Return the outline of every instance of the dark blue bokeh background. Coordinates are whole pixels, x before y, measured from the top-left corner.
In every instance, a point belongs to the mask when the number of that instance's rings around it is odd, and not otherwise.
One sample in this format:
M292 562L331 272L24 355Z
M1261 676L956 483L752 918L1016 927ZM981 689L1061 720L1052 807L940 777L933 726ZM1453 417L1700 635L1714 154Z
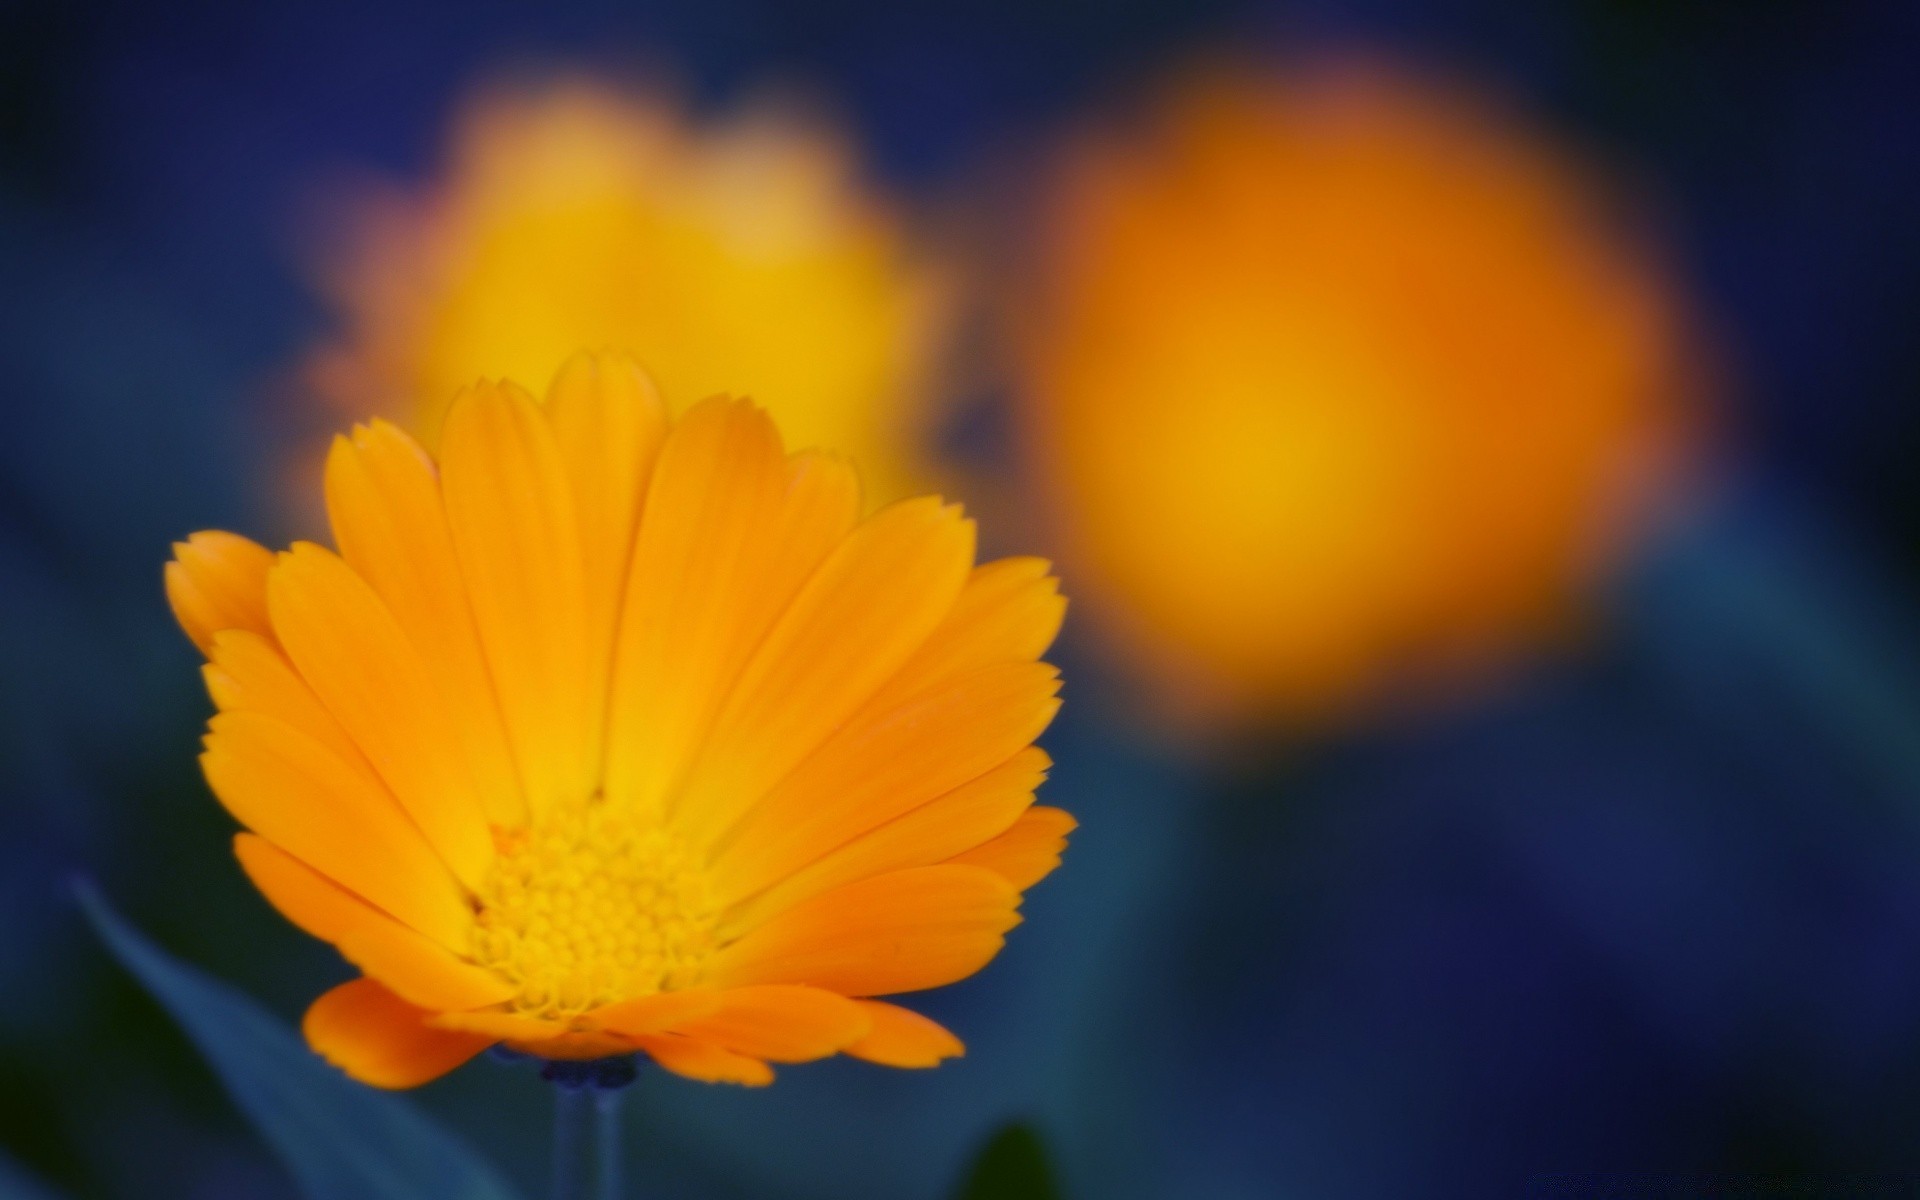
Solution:
M1101 668L1069 640L1068 711L1047 742L1059 764L1048 794L1084 827L994 968L927 1001L970 1041L969 1058L928 1077L839 1063L789 1070L771 1091L747 1094L649 1076L634 1120L636 1171L660 1196L943 1197L979 1144L1005 1120L1033 1120L1074 1197L1489 1197L1588 1179L1798 1181L1833 1193L1920 1176L1920 430L1920 137L1920 9L1910 4L1573 4L779 3L733 0L436 7L404 1L196 6L0 3L0 1137L0 1150L77 1197L274 1197L293 1193L176 1032L95 947L73 911L67 881L85 872L166 946L292 1016L346 968L287 929L243 883L192 760L206 702L158 588L169 541L209 525L281 537L260 484L293 435L263 396L322 327L299 260L299 220L311 188L341 166L420 176L463 89L502 65L568 63L673 73L715 102L771 78L805 81L842 105L882 178L909 199L927 196L1079 112L1144 86L1199 47L1364 47L1460 70L1516 100L1638 182L1666 224L1725 354L1732 442L1711 495L1616 584L1604 637L1469 709L1206 761L1141 746ZM542 1171L547 1100L527 1072L482 1062L421 1099L527 1181Z

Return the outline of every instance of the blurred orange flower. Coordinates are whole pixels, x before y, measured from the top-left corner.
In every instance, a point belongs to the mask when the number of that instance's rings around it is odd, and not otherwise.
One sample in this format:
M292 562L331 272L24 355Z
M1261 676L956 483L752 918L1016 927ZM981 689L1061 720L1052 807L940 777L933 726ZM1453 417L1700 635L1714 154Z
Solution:
M1178 88L1144 137L1095 139L1074 154L1050 202L1035 297L1021 307L1021 429L1068 565L1100 620L1188 710L1305 718L1348 710L1398 676L1425 677L1559 622L1678 439L1692 379L1680 319L1666 281L1602 220L1588 182L1552 152L1474 100L1375 72L1336 73L1297 83L1220 70Z
M827 126L766 105L714 121L692 122L668 102L578 80L541 88L484 93L460 121L443 177L431 188L370 193L323 268L322 283L345 328L310 364L309 382L355 420L375 412L395 417L432 446L446 398L477 377L542 379L582 344L633 351L680 407L722 390L764 399L796 445L830 447L860 460L876 499L893 499L918 482L914 455L946 304L937 274L912 258L894 215L858 185L853 150Z
M643 1052L680 1075L753 1085L771 1080L769 1065L843 1053L898 1067L927 1067L962 1051L951 1032L879 997L943 985L976 972L998 953L1026 890L1055 866L1073 818L1031 802L1050 763L1032 743L1057 711L1057 672L1042 660L1065 607L1044 561L1011 558L976 566L974 523L933 496L895 502L863 520L853 468L822 452L787 453L769 415L746 402L713 397L673 421L631 359L584 355L569 362L542 402L510 383L471 387L448 410L437 458L381 420L334 441L325 492L338 552L305 542L277 555L235 534L203 532L178 545L165 579L177 619L209 659L205 677L216 704L201 762L213 791L245 828L235 847L253 883L293 923L331 943L365 974L319 997L304 1021L311 1045L358 1079L389 1088L425 1083L497 1042L553 1060Z

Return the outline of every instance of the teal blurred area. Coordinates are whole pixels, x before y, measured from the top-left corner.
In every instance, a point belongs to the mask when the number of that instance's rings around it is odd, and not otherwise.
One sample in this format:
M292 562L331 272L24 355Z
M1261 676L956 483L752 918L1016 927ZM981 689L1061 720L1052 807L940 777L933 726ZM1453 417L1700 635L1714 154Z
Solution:
M1609 578L1593 636L1464 701L1342 728L1197 745L1143 731L1133 683L1073 621L1061 650L1069 703L1043 743L1057 764L1042 797L1081 820L1062 869L1032 893L1006 951L982 974L922 1000L969 1044L966 1058L926 1074L840 1061L784 1069L773 1088L749 1093L645 1072L626 1116L637 1195L935 1200L960 1193L982 1149L1012 1123L1034 1131L1064 1196L1099 1200L1492 1196L1713 1180L1785 1194L1869 1194L1920 1178L1920 493L1919 227L1920 16L1910 4L1364 3L775 4L749 0L443 8L410 1L168 7L20 2L0 7L0 871L0 1195L268 1200L302 1194L188 1040L94 940L72 900L71 880L91 876L153 941L293 1024L312 997L351 974L331 950L293 931L247 886L194 760L209 704L159 586L169 543L199 528L236 528L274 544L301 531L273 477L332 418L279 404L286 373L327 327L298 248L311 188L343 167L425 178L461 95L505 63L670 71L699 105L724 103L768 80L802 80L842 108L875 176L926 206L1087 109L1135 98L1191 53L1222 44L1292 54L1352 45L1436 63L1488 82L1644 182L1730 363L1726 423L1698 499ZM481 1059L408 1098L533 1196L546 1176L550 1098L527 1065ZM984 397L951 437L986 476L1011 475L996 397ZM995 539L1030 551L1017 520Z

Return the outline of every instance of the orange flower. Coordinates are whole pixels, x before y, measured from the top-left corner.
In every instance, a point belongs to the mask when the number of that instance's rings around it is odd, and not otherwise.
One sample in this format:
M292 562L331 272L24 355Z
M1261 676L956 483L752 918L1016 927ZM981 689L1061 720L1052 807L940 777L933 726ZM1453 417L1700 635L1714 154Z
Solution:
M1149 671L1203 711L1297 718L1342 713L1401 674L1434 677L1563 621L1658 462L1674 448L1691 377L1679 318L1664 280L1598 217L1589 187L1551 152L1474 102L1379 75L1341 75L1292 85L1231 72L1199 77L1177 92L1145 136L1100 141L1075 156L1056 193L1023 344L1021 425L1069 562L1104 625Z
M722 121L691 123L664 101L575 80L539 90L499 91L480 97L459 126L443 178L432 189L370 196L324 270L324 288L344 324L343 336L312 361L308 380L347 412L392 415L432 447L447 398L475 378L545 379L579 346L630 348L679 406L726 390L764 398L787 435L800 445L832 446L855 457L880 500L904 495L919 476L916 458L944 307L941 284L910 254L894 216L858 184L853 152L823 123L808 124L764 106Z
M511 383L477 385L449 409L437 461L395 426L378 420L334 441L325 484L337 552L304 542L277 556L234 534L200 533L179 546L165 577L177 618L210 660L205 674L216 705L201 763L216 795L246 828L235 848L253 882L294 924L330 942L365 974L317 999L304 1025L315 1049L365 1082L399 1088L433 1079L495 1042L551 1059L643 1051L672 1071L700 1079L767 1083L768 1065L843 1053L896 1066L930 1066L962 1048L943 1027L876 997L944 985L981 969L1016 922L1021 893L1055 866L1072 818L1031 802L1049 761L1032 743L1056 712L1057 673L1041 660L1065 608L1044 561L1012 558L974 567L974 525L935 497L898 502L863 520L853 470L821 452L786 453L771 419L747 402L713 398L671 423L648 379L625 357L579 355L557 376L543 404Z

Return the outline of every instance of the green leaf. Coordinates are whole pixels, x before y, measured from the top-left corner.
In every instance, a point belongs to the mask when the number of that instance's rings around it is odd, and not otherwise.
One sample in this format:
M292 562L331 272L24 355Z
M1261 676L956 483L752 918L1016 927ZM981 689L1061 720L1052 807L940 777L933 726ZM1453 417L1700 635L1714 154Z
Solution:
M1043 1144L1035 1131L1027 1125L1017 1122L1006 1125L989 1140L977 1157L964 1185L955 1200L1061 1200Z
M83 909L113 954L168 1011L209 1062L234 1101L281 1158L309 1200L515 1200L515 1194L490 1165L400 1097L355 1083L311 1052L302 1039L246 995L170 957L120 918L89 882L75 887Z

